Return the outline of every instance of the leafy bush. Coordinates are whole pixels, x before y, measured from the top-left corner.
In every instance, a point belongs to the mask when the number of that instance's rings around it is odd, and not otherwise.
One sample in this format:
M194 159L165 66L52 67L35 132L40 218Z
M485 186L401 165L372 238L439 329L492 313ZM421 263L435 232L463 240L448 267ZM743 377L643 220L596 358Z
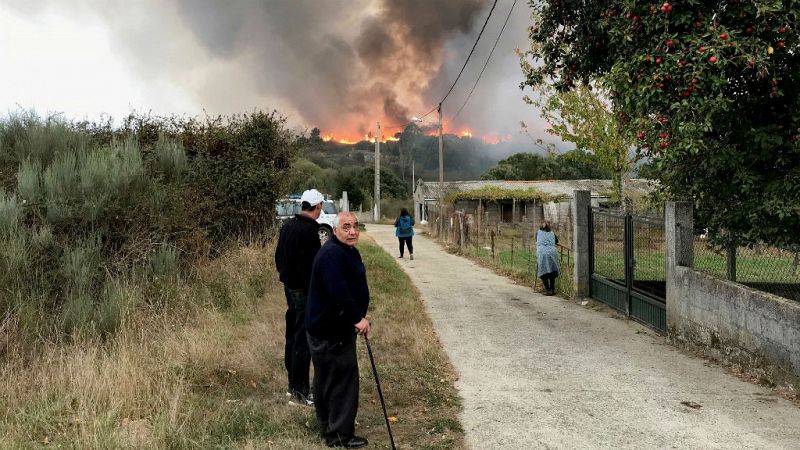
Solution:
M0 287L10 295L0 296L0 317L10 311L19 319L21 331L29 336L50 339L87 329L106 334L118 329L134 298L148 298L152 305L166 306L176 293L168 286L183 267L190 267L190 259L220 252L231 238L265 236L271 223L275 199L284 194L289 164L294 154L295 136L285 128L284 119L274 112L207 119L204 123L194 119L129 116L118 129L104 124L72 123L54 116L44 119L28 111L0 120ZM142 296L132 294L140 289L129 284L142 284Z

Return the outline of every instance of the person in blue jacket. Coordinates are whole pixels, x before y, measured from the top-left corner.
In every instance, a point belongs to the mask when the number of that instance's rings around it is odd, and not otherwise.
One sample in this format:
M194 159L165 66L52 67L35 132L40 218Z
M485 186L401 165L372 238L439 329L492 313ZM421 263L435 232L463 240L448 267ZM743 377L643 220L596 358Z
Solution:
M559 266L557 245L558 239L551 229L548 222L544 221L537 232L536 239L536 254L538 266L537 276L542 279L545 291L545 295L555 295L555 280L559 274Z
M415 222L413 218L409 213L406 208L402 208L400 215L396 220L394 225L396 228L396 236L398 236L400 253L399 259L404 257L404 246L407 246L410 255L410 259L414 260L413 251L413 246L412 239L414 235L414 231L413 226Z

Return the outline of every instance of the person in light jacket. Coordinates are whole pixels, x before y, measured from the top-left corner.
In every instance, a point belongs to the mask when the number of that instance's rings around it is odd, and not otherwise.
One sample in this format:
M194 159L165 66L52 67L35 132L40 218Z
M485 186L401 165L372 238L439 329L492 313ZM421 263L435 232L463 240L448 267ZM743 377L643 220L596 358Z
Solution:
M412 216L411 216L406 208L402 208L400 215L396 220L394 225L396 228L396 235L399 241L400 254L399 258L404 258L404 246L407 246L411 260L414 260L412 239L414 235L414 231L413 226L415 222Z
M555 280L559 274L558 250L557 249L558 239L551 229L548 222L544 221L537 232L536 239L537 243L536 248L536 252L538 267L537 276L542 279L545 291L545 295L555 295Z

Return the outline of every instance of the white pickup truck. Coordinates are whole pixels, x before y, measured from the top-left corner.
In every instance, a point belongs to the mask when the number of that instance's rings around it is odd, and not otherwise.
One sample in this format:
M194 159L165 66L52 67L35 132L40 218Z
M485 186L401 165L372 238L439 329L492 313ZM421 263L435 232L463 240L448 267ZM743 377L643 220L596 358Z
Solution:
M322 211L317 221L320 225L319 232L319 237L322 244L329 239L332 233L333 221L337 214L337 209L335 201L331 200L324 200ZM301 212L301 204L299 196L289 196L281 199L276 202L276 218L281 224L290 218Z

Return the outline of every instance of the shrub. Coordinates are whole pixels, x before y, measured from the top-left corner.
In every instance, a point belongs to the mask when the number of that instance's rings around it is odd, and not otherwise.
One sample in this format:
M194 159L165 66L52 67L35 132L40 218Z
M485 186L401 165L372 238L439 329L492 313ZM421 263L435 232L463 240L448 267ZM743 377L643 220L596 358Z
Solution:
M72 123L57 117L40 118L31 112L22 112L0 121L0 287L7 295L0 296L0 317L10 311L17 316L21 334L49 340L86 329L108 334L120 328L126 309L145 298L153 307L164 307L177 298L176 282L186 259L221 252L227 241L245 236L264 236L272 224L275 199L284 194L289 164L295 152L295 137L285 126L285 120L275 112L205 119L161 118L130 115L119 129L104 124Z
M187 157L182 145L169 138L162 132L160 135L155 147L155 158L158 169L169 179L179 179L187 169L188 165Z

